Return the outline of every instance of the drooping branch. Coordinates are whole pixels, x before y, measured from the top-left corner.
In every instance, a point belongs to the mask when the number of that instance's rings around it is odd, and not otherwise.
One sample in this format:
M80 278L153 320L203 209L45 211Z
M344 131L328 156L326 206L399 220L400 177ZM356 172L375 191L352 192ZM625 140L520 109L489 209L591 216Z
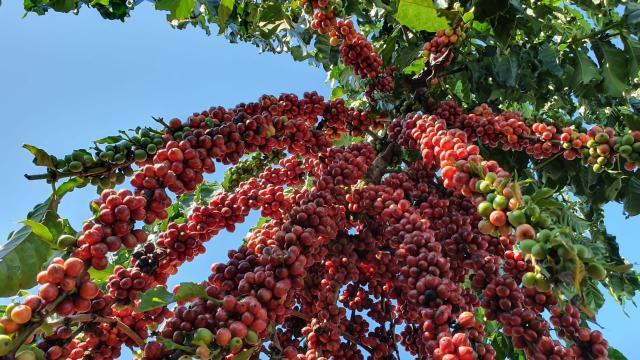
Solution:
M365 177L365 181L372 184L378 184L381 180L393 158L397 153L400 149L399 145L394 142L390 142L383 152L380 153L371 165Z

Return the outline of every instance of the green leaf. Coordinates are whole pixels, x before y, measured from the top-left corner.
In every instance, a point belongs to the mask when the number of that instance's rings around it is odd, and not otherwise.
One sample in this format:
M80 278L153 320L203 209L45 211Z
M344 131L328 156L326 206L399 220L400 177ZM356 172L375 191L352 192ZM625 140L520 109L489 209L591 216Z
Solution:
M179 301L188 300L194 298L206 298L207 296L205 288L202 285L191 282L184 282L180 283L179 287L174 296L175 301Z
M400 0L395 16L399 23L414 30L420 31L422 30L432 32L443 29L448 29L449 27L447 20L439 15L437 10L435 9L431 0Z
M634 39L623 35L622 40L624 44L625 53L630 60L629 63L629 78L632 80L640 76L640 41Z
M46 226L40 223L36 222L32 220L22 220L21 223L31 228L31 231L41 239L48 243L53 243L53 236L49 230Z
M140 301L139 305L134 309L138 312L143 312L162 307L176 301L175 300L172 294L165 287L161 286L156 287L146 291L140 295Z
M616 178L611 184L609 184L605 190L605 197L610 201L615 199L618 193L622 186L622 181L620 178Z
M626 191L626 195L624 199L624 211L626 211L629 216L634 216L640 213L640 178L637 176L631 178L628 182Z
M258 347L254 347L244 350L233 357L233 360L246 360L250 359L253 354L257 348Z
M558 54L546 43L541 46L538 55L538 59L542 60L543 67L549 71L553 74L558 76L562 75L563 71L559 64L558 59Z
M6 297L14 295L21 289L28 289L32 287L36 284L36 276L43 264L47 261L51 254L51 246L46 242L42 241L40 237L34 233L31 227L25 225L16 231L12 233L6 243L0 245L0 297ZM37 223L44 221L47 210L50 203L50 198L46 202L38 205L28 214L28 219Z
M407 75L415 75L421 72L425 68L426 60L424 57L420 57L412 62L411 64L403 69L403 73Z
M30 153L34 155L33 164L40 166L45 166L49 168L55 168L52 157L45 151L39 148L32 145L27 144L23 144L23 148L27 149Z
M597 68L594 62L589 57L585 52L580 49L575 49L576 60L574 78L575 82L579 84L588 84L594 81L599 81L603 78L599 73Z
M193 10L195 4L195 0L157 0L155 4L156 10L162 10L169 11L168 20L178 19L179 20L188 18Z
M516 58L512 56L506 55L498 55L493 62L493 69L496 80L504 85L511 87L515 87L518 70L518 66Z
M105 137L95 141L96 144L115 144L120 142L124 140L124 138L123 137L119 135L114 135L116 136L111 136Z
M621 352L610 345L609 344L608 351L608 356L610 360L628 360Z
M183 345L180 345L168 339L161 337L157 337L157 340L164 345L167 350L182 350L188 353L193 353L194 351L195 350L191 348Z
M629 28L632 32L636 32L640 31L640 5L636 2L628 2L626 5L624 15L624 19Z
M597 43L602 53L602 59L598 58L602 61L602 74L604 78L603 85L608 95L617 97L622 96L624 91L630 86L627 81L628 77L627 68L628 70L628 60L623 52L608 43L602 42Z
M226 27L226 22L233 10L234 6L234 0L221 0L217 10L218 16L218 23L220 26L220 32L223 32Z
M66 181L57 187L56 191L56 195L59 199L76 188L81 186L86 183L84 179L78 177L74 177Z

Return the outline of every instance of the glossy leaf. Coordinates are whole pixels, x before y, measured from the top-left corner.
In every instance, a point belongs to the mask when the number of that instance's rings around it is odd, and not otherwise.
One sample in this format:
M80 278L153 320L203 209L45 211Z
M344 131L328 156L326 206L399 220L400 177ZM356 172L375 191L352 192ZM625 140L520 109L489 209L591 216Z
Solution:
M400 0L397 12L395 16L399 23L408 27L414 30L423 30L433 32L440 30L449 28L449 25L446 19L440 16L430 0Z

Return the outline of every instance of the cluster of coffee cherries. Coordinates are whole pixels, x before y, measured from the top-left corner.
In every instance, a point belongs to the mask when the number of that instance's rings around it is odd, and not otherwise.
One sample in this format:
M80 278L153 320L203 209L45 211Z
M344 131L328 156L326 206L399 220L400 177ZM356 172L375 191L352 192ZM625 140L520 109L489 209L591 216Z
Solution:
M92 203L97 209L98 215L83 225L83 230L77 241L77 248L73 251L73 255L84 261L89 262L94 269L103 270L108 266L107 254L119 251L123 246L128 249L133 249L136 245L147 242L147 233L140 229L133 229L135 221L144 220L147 216L146 207L146 199L141 196L135 196L128 190L117 191L109 189L103 191L98 199Z

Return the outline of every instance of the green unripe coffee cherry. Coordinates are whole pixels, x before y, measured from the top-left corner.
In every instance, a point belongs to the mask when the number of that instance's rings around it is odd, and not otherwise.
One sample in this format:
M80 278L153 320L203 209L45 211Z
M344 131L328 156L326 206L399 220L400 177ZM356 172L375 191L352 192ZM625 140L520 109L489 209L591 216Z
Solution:
M526 216L524 212L521 210L517 209L507 213L507 215L509 222L512 226L516 227L525 223L526 223Z
M238 337L233 337L235 338L232 338L229 344L229 347L231 351L235 353L235 352L239 351L242 347L243 343L242 339Z
M532 253L532 249L538 244L535 240L527 239L528 240L523 240L519 242L520 247L521 251L525 254L530 254Z
M570 259L572 256L573 249L570 249L563 245L560 245L556 250L559 257L563 259Z
M57 241L57 246L62 249L68 248L76 245L77 240L74 236L66 234L64 234L59 237Z
M491 191L492 187L492 183L488 181L484 180L477 182L477 190L481 193L487 193Z
M605 165L607 162L608 161L606 157L602 157L602 156L597 158L596 163L600 165Z
M497 179L497 175L495 173L491 172L490 172L485 175L485 181L489 182L489 183L493 184L493 182Z
M538 243L533 246L531 250L531 254L535 259L540 260L545 259L547 256L546 244Z
M537 222L536 220L536 225L539 227L543 228L547 228L549 227L551 222L548 216L544 214L540 216L539 215Z
M122 170L123 174L127 177L132 176L134 173L133 169L129 166L122 168Z
M30 350L25 350L16 355L18 356L14 359L19 360L36 360L37 358L34 352Z
M99 185L101 180L100 177L94 176L95 177L91 177L90 180L91 185L96 186L98 186Z
M577 254L579 258L584 260L589 259L593 256L593 255L589 249L585 246L580 244L576 245L575 246L576 254Z
M522 278L522 284L526 287L534 286L536 281L536 274L532 272L528 272L524 274Z
M502 195L497 195L493 201L492 204L495 210L496 209L501 209L499 210L505 209L508 203L508 201L506 197Z
M147 159L147 155L146 151L141 149L137 149L134 153L134 157L135 161L141 162L142 161L146 161Z
M594 164L593 167L593 171L596 173L600 173L604 171L604 167L602 165L598 164Z
M534 219L538 219L540 215L540 209L537 205L533 204L529 204L531 205L528 205L525 211L525 212L530 218Z
M109 178L105 176L100 179L100 186L104 189L108 189L113 187L112 182Z
M259 342L259 338L258 334L254 331L252 330L248 330L247 334L245 337L245 341L250 345L254 345L258 343Z
M599 133L595 136L595 141L600 144L604 144L608 143L609 139L609 137L607 133L603 132Z
M197 345L205 346L206 347L210 344L211 344L214 339L214 335L209 329L205 328L199 328L196 332L194 338L192 342Z
M121 164L125 162L125 158L124 154L120 153L116 154L115 154L113 158L113 162L117 164Z
M487 201L491 203L495 200L496 196L496 194L492 193L491 193L486 196L486 201Z
M131 142L130 142L126 140L122 142L117 146L122 150L125 151L129 150L132 146Z
M68 167L71 172L79 172L83 170L83 164L79 161L73 161L68 164Z
M145 147L150 144L151 144L151 139L147 137L143 137L142 139L141 137L140 144L144 147Z
M589 150L589 154L590 156L594 156L594 157L598 155L597 148L590 148Z
M152 155L156 153L157 153L157 146L154 144L148 144L146 147L146 151L147 153Z
M0 335L0 356L3 356L8 355L12 348L12 340L9 336L5 335Z
M592 263L587 266L587 273L595 280L602 280L606 277L607 273L605 269L600 264Z
M544 277L544 275L540 274L536 274L535 285L535 286L539 291L544 292L548 291L551 287L551 284L549 280Z
M632 147L633 151L639 153L640 153L640 142L637 142L632 145Z
M633 151L632 147L628 145L622 145L618 150L620 154L624 155L628 155L632 153Z
M80 151L74 151L71 156L71 159L75 161L81 161L84 159L85 153L84 153Z
M550 230L544 229L537 233L536 239L540 242L545 243L549 242L552 236L552 232Z
M86 167L91 167L95 162L92 156L90 155L85 155L82 161L83 165Z
M173 134L174 139L177 141L181 141L183 138L183 132L179 131Z
M480 215L486 218L487 217L490 215L493 210L494 210L492 204L487 201L483 201L478 205L478 209L477 210Z
M634 139L632 135L628 134L626 135L625 135L619 139L621 141L619 141L621 145L633 145L634 141Z
M57 159L55 163L55 168L59 170L64 168L66 165L66 164L65 160L59 159Z
M157 146L161 146L165 143L164 142L161 137L157 136L159 137L154 137L153 140L153 144Z

